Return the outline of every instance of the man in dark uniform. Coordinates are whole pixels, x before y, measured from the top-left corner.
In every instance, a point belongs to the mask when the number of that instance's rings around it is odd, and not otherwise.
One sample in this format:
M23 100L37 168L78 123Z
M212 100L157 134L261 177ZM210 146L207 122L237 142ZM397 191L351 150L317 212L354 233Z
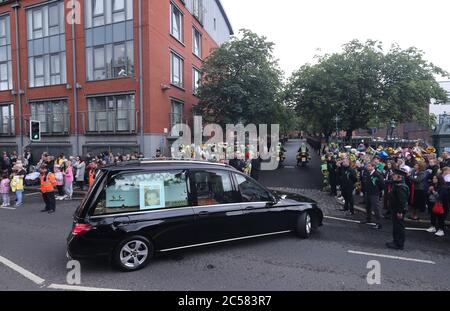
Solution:
M337 185L338 181L337 170L337 166L336 162L332 153L327 154L327 168L329 175L329 181L331 189L331 191L330 195L333 196L337 196Z
M366 206L367 217L366 221L360 222L363 224L370 224L372 217L372 212L375 212L376 224L375 229L379 230L382 228L381 221L380 210L379 206L382 193L385 187L383 178L380 173L376 169L376 164L373 162L368 164L366 169L362 176L362 190L364 194Z
M390 195L390 206L392 211L393 217L393 242L389 243L386 243L386 246L391 249L400 250L404 250L405 236L405 227L404 220L407 208L408 201L409 195L409 189L404 180L407 175L407 173L401 170L395 169L393 176L393 186L392 191Z
M343 159L342 166L340 172L340 176L342 195L344 197L345 203L344 208L340 211L349 211L351 215L354 215L354 200L353 193L355 188L355 184L357 180L356 172L350 165L349 159Z

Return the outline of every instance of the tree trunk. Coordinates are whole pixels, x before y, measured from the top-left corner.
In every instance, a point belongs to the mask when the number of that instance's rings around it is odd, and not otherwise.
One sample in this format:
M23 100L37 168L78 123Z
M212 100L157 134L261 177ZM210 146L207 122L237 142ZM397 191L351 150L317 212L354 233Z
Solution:
M347 142L350 142L353 136L353 133L354 129L347 129L346 132L346 138Z

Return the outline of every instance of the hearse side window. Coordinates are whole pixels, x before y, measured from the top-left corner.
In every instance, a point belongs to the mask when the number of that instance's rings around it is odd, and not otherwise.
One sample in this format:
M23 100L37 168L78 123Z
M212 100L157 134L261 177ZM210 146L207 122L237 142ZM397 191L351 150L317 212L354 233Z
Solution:
M272 200L271 196L266 190L256 183L248 178L239 174L235 174L236 179L238 184L238 186L243 202L268 202Z
M187 186L186 181L187 179L185 171L177 172L146 172L119 174L114 177L109 181L107 186L103 189L94 211L94 215L103 215L132 212L148 211L169 208L185 207L189 205Z
M229 172L211 171L194 171L192 180L195 189L198 206L206 206L224 204L237 203L239 199L237 192L233 188Z

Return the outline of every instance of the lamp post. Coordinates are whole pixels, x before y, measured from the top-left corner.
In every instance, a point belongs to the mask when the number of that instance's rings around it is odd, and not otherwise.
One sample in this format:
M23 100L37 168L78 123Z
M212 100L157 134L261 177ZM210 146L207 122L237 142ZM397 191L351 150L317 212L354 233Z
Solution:
M391 140L394 140L394 147L396 147L394 135L394 132L396 128L396 124L395 120L391 120L390 123L390 136Z
M340 118L338 114L337 113L334 119L334 120L336 124L336 140L339 141L339 130L338 123L340 120Z

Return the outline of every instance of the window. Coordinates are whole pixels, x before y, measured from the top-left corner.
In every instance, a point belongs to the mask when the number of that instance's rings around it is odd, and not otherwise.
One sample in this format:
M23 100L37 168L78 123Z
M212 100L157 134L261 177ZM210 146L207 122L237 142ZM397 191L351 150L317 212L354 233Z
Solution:
M189 206L188 194L186 181L187 179L185 171L170 171L166 172L138 173L122 174L117 176L112 179L101 193L93 215L103 215L145 211L185 207Z
M172 109L171 118L171 127L172 129L175 125L183 123L183 113L184 103L180 101L174 100L172 100L171 103L171 111Z
M30 102L30 108L31 114L30 119L36 121L41 121L41 126L42 132L46 134L67 134L69 131L69 118L67 100L49 100L51 101Z
M184 62L182 58L173 52L171 52L171 83L179 87L183 87L183 74Z
M87 6L86 15L86 62L87 80L90 81L130 77L134 75L134 47L133 4L133 0L103 0L99 1L91 0L84 0L92 6Z
M253 181L241 175L235 174L237 180L238 186L241 196L243 202L268 202L272 200L270 194L263 188Z
M126 17L125 8L125 0L113 0L113 22L115 23L125 21Z
M4 91L13 89L12 80L12 62L11 53L10 30L10 19L9 15L2 15L0 18L0 91Z
M203 4L203 0L192 0L193 8L192 13L193 11L193 16L197 18L197 20L201 23L203 23L203 18L204 16L203 11L204 13Z
M183 42L183 14L181 11L175 4L171 3L170 5L171 11L171 16L170 20L171 28L171 35L175 37L178 41Z
M88 100L89 112L89 117L88 132L134 132L136 128L135 124L136 120L135 115L135 99L134 95L113 95L111 96L105 96L89 98Z
M0 135L10 135L14 134L14 110L13 105L7 104L8 105L3 104L1 105L0 106Z
M201 85L201 79L202 79L200 70L196 69L198 68L193 67L193 74L192 72L193 80L193 94L196 95L198 94L199 89Z
M212 171L201 171L193 172L193 184L196 194L197 206L205 206L221 204L238 203L238 196L236 192L233 188L230 176L228 172Z
M202 36L200 32L194 27L193 28L193 53L200 58L202 57Z
M28 44L29 87L38 87L62 84L66 83L66 64L65 41L65 34L64 1L57 1L50 4L42 5L28 9L27 8Z
M129 21L133 20L133 0L85 0L85 20L86 28L90 28L99 27L122 22Z
M59 54L55 54L50 56L50 73L51 77L50 77L52 85L61 83L61 69L60 58Z

